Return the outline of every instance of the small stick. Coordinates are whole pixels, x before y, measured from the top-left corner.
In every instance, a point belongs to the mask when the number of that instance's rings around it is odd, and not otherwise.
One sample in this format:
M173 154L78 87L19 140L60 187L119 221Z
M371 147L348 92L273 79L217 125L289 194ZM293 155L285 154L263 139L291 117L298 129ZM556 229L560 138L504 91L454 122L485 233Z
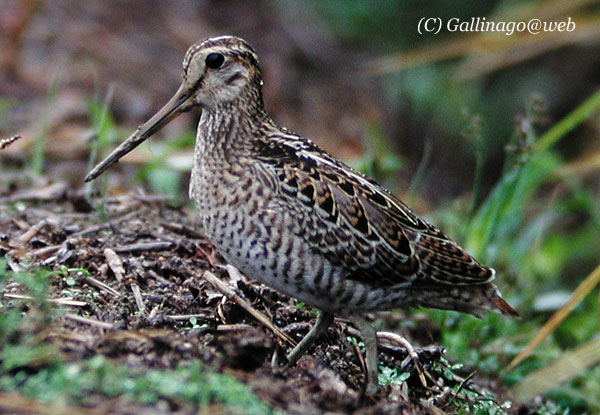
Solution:
M86 276L84 279L85 282L91 285L116 297L120 297L122 295L117 291L113 289L113 288L102 282L90 276Z
M360 348L357 342L353 342L353 349L361 367L362 372L366 374L367 373L367 369L365 359L360 350Z
M70 239L81 236L91 233L95 233L106 228L108 228L109 225L105 223L101 224L92 225L80 231L73 233L70 237Z
M195 314L175 315L169 315L163 316L167 319L175 321L187 321L191 318L202 318L204 319L212 316L214 314L212 313L208 313L208 312L205 314Z
M159 275L154 271L150 269L146 271L148 275L158 281L162 284L169 286L173 286L175 284L171 281L166 279Z
M254 328L250 325L246 324L220 324L222 325L217 325L216 330L220 332L228 332L235 331L248 330Z
M141 293L140 289L138 285L134 283L131 283L131 289L133 293L136 304L140 313L143 313L145 310L145 306Z
M227 263L226 268L225 268L229 275L231 281L237 284L238 281L247 281L247 279L233 266Z
M292 345L296 344L294 340L274 325L271 320L262 313L254 308L244 299L239 295L227 284L219 279L209 271L205 271L203 276L208 282L225 296L233 301L245 310L282 340Z
M405 338L395 333L389 332L378 332L377 335L378 339L384 340L395 343L399 344L405 348L409 356L413 362L417 371L420 380L423 386L427 388L425 376L421 367L418 355L415 350L411 343Z
M118 282L120 282L123 280L125 272L121 258L118 255L114 250L110 248L106 248L103 253L107 261L108 265L113 272Z
M49 221L48 220L44 218L34 225L28 230L19 236L17 239L21 246L23 246L26 244L33 238L38 234L42 227L49 223Z
M97 327L102 329L111 330L114 328L113 324L103 322L95 319L87 318L75 314L65 313L65 318L81 323L86 324Z
M466 378L462 379L458 387L455 392L454 392L452 397L448 403L448 405L452 403L458 396L461 396L459 394L463 388L474 376L476 372L471 372ZM484 395L483 392L482 395Z
M5 197L1 197L0 201L6 203L15 203L21 201L47 201L59 199L60 197L64 195L67 188L65 183L61 182L56 182L43 188L29 189L21 191Z
M31 255L36 258L47 258L59 251L62 246L62 244L58 245L53 245L35 249L31 251Z
M79 307L83 307L87 305L87 303L82 301L73 300L68 298L48 298L44 300L53 304L70 306ZM6 298L18 300L33 300L33 297L25 295L7 293L2 295Z
M114 248L114 252L118 253L133 252L161 251L173 249L177 245L171 242L155 241L157 242L149 242L133 244L119 246Z

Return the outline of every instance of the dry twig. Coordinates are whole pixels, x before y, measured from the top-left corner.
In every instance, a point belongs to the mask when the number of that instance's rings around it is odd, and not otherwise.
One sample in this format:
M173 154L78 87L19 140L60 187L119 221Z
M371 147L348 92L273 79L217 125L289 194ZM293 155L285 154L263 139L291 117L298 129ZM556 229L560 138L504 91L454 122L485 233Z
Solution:
M65 318L81 323L97 327L101 329L111 330L114 329L114 325L112 324L93 319L84 317L74 314L70 313L66 313Z
M377 335L378 340L384 340L390 342L396 343L400 345L405 348L410 358L413 362L418 374L420 380L422 385L427 389L427 384L423 370L420 363L419 358L414 348L410 342L405 338L395 333L389 332L378 332Z
M296 344L294 340L275 326L269 318L259 311L253 308L248 302L235 292L233 288L219 279L209 271L204 271L203 278L205 279L225 296L233 301L245 310L282 340L292 345Z
M146 307L145 306L141 293L140 289L138 285L134 283L131 283L131 288L137 307L139 312L142 313L144 312Z
M191 318L200 318L204 319L212 317L215 314L211 312L208 312L204 314L195 314L173 315L165 315L164 318L174 321L187 321Z
M113 288L91 276L86 276L84 279L85 282L101 290L106 292L111 295L115 297L119 297L122 295L117 291L113 289Z
M44 300L52 304L61 305L79 307L83 307L87 305L87 303L82 301L73 300L69 298L48 298ZM2 295L6 298L18 300L33 300L33 297L26 295L14 294L10 293L6 293Z
M171 242L155 241L151 242L145 242L119 246L114 248L114 252L118 253L133 252L159 251L169 250L175 247L175 244Z
M118 282L120 282L124 279L125 270L121 259L115 251L110 248L106 248L103 253L107 261L109 267L113 272Z

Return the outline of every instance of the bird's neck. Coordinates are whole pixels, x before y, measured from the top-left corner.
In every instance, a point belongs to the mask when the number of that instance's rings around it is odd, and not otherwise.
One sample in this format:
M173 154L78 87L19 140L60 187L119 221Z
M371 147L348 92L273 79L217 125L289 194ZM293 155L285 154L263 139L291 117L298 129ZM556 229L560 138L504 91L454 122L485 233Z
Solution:
M212 160L211 164L230 162L249 148L254 137L258 135L263 126L272 122L264 108L260 94L257 96L241 97L237 100L221 103L215 106L203 109L197 131L196 156L205 159Z

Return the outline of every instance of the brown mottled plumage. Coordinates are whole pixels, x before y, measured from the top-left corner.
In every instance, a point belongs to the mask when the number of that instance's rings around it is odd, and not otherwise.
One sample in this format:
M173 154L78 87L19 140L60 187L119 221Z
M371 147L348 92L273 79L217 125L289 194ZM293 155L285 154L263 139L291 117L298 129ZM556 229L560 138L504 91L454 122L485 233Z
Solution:
M237 37L225 36L201 41L189 48L183 63L183 83L175 95L162 109L116 149L87 176L86 181L94 179L111 164L159 129L179 113L194 107L201 107L202 113L198 128L190 191L200 214L204 231L224 258L247 275L322 310L317 323L287 358L294 363L330 324L334 314L352 318L362 332L366 346L368 387L374 391L377 380L377 358L375 330L362 318L365 312L409 306L423 306L460 311L476 315L488 310L510 315L517 314L501 297L494 283L495 271L478 262L439 230L417 216L403 203L372 180L335 159L308 140L276 125L265 111L262 99L262 78L257 55L249 44Z

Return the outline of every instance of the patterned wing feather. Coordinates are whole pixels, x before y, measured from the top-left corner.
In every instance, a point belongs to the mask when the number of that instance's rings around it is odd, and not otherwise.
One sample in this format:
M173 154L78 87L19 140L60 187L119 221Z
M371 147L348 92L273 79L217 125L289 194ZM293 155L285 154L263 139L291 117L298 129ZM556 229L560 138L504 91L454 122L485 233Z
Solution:
M482 265L440 231L417 216L405 205L372 180L334 159L311 143L287 133L284 141L256 143L260 146L259 152L269 155L262 160L272 164L277 174L283 193L287 195L291 203L300 201L306 210L302 220L311 222L305 224L303 237L309 240L313 246L333 264L342 266L349 271L348 278L377 287L386 287L404 284L427 287L438 284L459 285L486 284L494 279L494 271Z

